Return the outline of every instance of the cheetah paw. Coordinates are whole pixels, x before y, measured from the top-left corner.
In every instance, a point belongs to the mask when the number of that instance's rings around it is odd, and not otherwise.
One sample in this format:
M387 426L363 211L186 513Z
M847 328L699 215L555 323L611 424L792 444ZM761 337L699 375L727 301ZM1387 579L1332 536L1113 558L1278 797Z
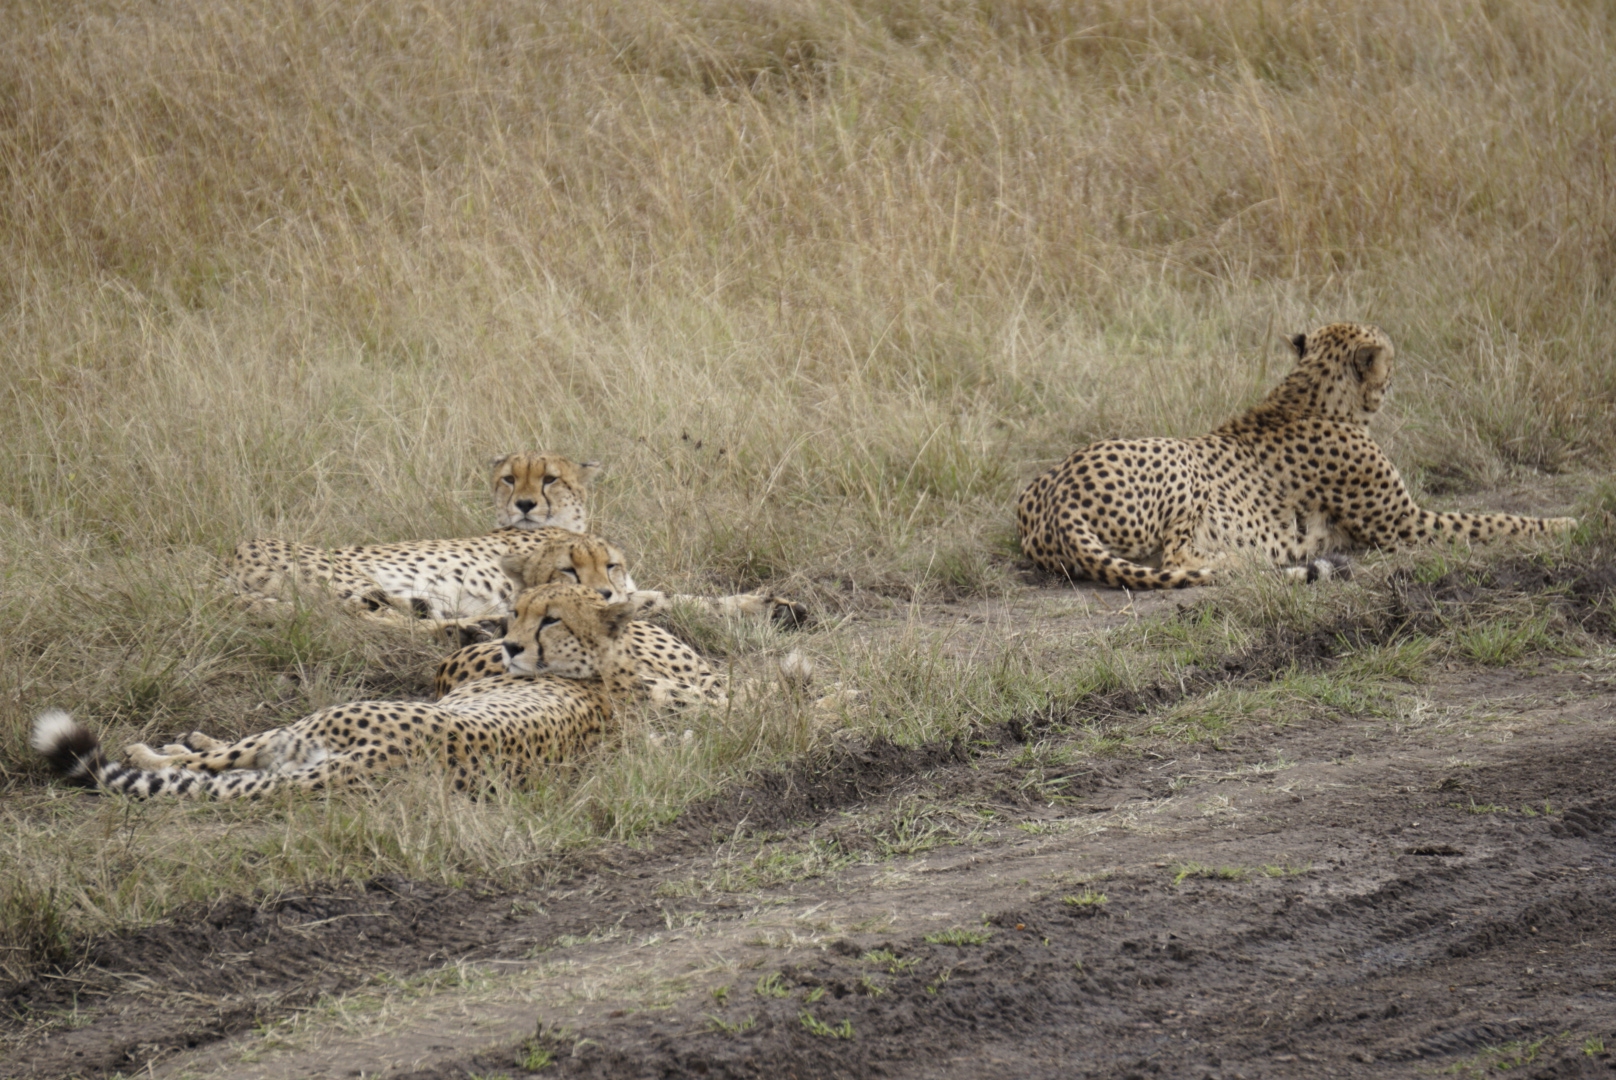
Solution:
M1311 583L1328 580L1350 580L1353 575L1353 568L1350 558L1340 553L1333 552L1320 555L1305 565L1285 568L1285 575L1293 580Z

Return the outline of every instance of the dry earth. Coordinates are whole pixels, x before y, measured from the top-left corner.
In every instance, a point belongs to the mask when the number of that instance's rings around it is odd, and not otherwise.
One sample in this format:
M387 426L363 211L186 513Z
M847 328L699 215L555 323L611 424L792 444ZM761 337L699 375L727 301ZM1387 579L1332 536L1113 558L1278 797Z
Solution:
M516 894L379 881L360 891L221 904L156 927L92 943L84 964L11 991L7 1076L517 1077L542 1064L544 1075L620 1077L1187 1077L1616 1076L1616 692L1608 660L1586 658L1505 669L1445 666L1425 683L1396 685L1389 708L1353 718L1260 717L1218 743L1131 742L1125 752L1067 760L1028 750L1056 736L1062 716L1034 716L947 746L849 746L690 811L645 847L592 853L556 870L548 885ZM940 607L927 617L969 631L1060 608L1074 627L1103 627L1180 599L1033 589L1006 605ZM1257 685L1296 657L1257 653L1215 678ZM1125 717L1162 703L1137 695L1083 703L1084 718Z

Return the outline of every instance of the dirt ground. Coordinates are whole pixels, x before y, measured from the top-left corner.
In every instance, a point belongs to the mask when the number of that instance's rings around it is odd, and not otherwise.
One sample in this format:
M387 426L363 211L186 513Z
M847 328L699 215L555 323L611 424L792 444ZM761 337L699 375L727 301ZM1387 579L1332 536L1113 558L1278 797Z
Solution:
M1398 686L1392 707L1358 718L1257 720L1217 743L1142 743L1100 758L1035 754L1045 733L1037 716L947 746L850 746L691 810L643 848L590 853L523 894L377 880L361 891L283 898L264 907L238 900L91 946L85 964L10 990L4 1031L16 1047L0 1068L7 1076L454 1077L930 1077L1398 1077L1407 1076L1616 1077L1616 681L1607 662L1582 659L1491 669L1447 665L1425 682ZM788 869L769 887L702 889L756 855L760 846ZM1135 615L1121 595L1094 595L1074 617L1104 626ZM830 860L874 833L900 841L881 859ZM1261 681L1289 661L1270 655L1222 678ZM1031 589L1017 604L1073 604L1082 597ZM1091 713L1137 711L1139 701L1094 700Z

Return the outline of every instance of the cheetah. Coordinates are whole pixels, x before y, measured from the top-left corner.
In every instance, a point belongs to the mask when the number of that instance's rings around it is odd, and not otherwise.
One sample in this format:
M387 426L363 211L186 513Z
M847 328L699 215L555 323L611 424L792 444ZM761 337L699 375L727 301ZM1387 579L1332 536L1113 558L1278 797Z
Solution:
M1027 486L1017 504L1021 547L1041 570L1133 589L1169 589L1210 583L1235 563L1298 564L1286 572L1309 579L1342 564L1339 553L1349 547L1392 549L1450 538L1472 542L1563 533L1576 526L1576 519L1424 511L1415 505L1399 473L1366 430L1389 388L1394 349L1390 338L1376 326L1338 322L1290 339L1299 360L1295 369L1254 408L1205 436L1187 439L1153 438L1102 441L1079 450Z
M239 543L225 571L231 586L250 611L261 614L284 608L295 592L324 587L333 593L345 611L395 626L427 619L435 633L454 644L500 636L516 592L500 561L508 554L520 555L558 539L557 532L583 533L588 529L584 502L587 482L600 470L597 462L576 463L557 454L528 452L506 455L491 462L491 485L496 508L496 530L484 536L326 549L298 543L262 538ZM761 592L711 598L670 596L647 590L636 598L641 612L663 609L670 599L687 601L719 614L766 618L789 628L807 624L810 614L801 603ZM623 590L637 592L625 569Z
M724 704L722 681L693 649L662 627L636 618L625 630L622 647L625 661L632 669L638 685L634 696L657 705ZM623 584L611 571L621 560L614 547L598 537L565 534L571 542L547 544L521 555L507 554L501 564L519 592L557 582L570 582L597 590L607 602L626 599L637 615L656 608L667 599L658 593L623 591ZM507 671L505 647L502 640L467 645L441 662L434 678L435 696L440 699L470 681L503 674Z
M499 559L554 538L551 529L582 533L587 526L584 502L587 481L600 469L597 462L576 463L555 453L508 454L491 462L491 480L498 527L486 536L323 549L309 545L265 538L242 541L227 566L227 578L250 610L261 613L283 607L295 592L328 587L346 611L383 622L406 623L422 618L444 624L467 624L504 619L514 596Z
M467 790L486 766L502 766L508 775L519 776L539 764L572 759L615 731L614 702L635 694L638 684L622 660L622 640L634 614L628 602L608 603L594 588L562 583L528 591L518 601L518 624L525 628L517 674L483 679L458 687L435 703L364 701L324 708L294 723L233 742L222 742L197 732L157 752L140 743L126 747L127 764L106 760L97 737L59 710L45 712L36 719L31 745L71 784L138 797L249 799L284 790L315 792L366 781L388 771L435 760L459 791Z
M635 619L623 631L615 693L619 698L658 707L682 708L697 705L722 708L737 702L753 706L783 696L810 703L821 718L857 704L861 693L836 681L827 691L808 696L815 664L795 649L777 663L777 679L747 678L732 685L725 674L714 673L699 654L661 627ZM435 691L443 701L487 679L506 679L535 671L535 656L545 657L543 633L548 615L526 602L529 593L523 593L504 641L470 644L441 663L435 678Z

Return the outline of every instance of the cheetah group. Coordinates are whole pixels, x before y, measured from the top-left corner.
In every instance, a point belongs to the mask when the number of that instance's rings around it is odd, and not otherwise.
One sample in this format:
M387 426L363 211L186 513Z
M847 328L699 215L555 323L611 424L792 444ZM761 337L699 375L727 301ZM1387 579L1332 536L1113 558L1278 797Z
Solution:
M431 762L460 790L524 775L618 737L624 706L724 707L731 691L698 652L654 619L676 601L721 614L803 626L809 613L796 601L759 592L703 599L638 589L616 544L588 531L585 493L599 466L549 453L515 453L490 466L496 528L485 536L324 549L271 538L241 542L225 568L226 582L249 611L271 615L321 591L354 617L398 625L424 626L456 648L436 669L434 702L363 701L325 708L293 723L228 743L197 731L158 749L133 743L120 762L107 758L97 736L57 709L36 719L32 745L67 783L139 797L250 798L281 790L318 792ZM1270 566L1307 581L1346 573L1348 553L1458 539L1471 542L1566 532L1576 519L1422 511L1367 428L1390 386L1395 352L1389 337L1375 326L1339 322L1293 338L1297 367L1256 406L1203 437L1106 440L1079 449L1026 486L1015 507L1022 551L1044 572L1135 590L1207 585L1242 569Z

